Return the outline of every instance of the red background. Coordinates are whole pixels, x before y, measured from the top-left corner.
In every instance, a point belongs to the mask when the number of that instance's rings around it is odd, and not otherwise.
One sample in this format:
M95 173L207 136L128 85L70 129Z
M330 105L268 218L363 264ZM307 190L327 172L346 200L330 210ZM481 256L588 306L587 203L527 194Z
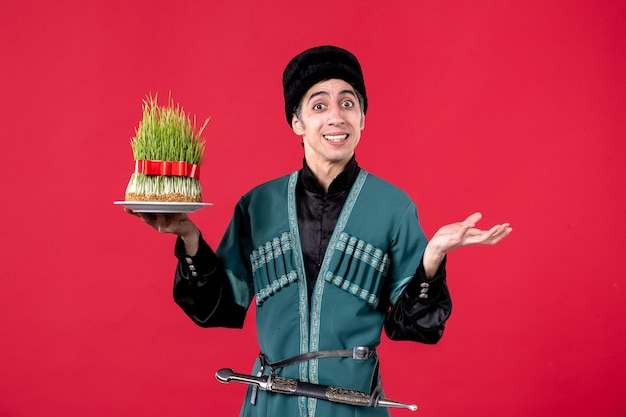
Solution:
M384 341L382 365L388 397L419 403L421 416L626 416L623 392L626 360L624 235L625 189L626 10L624 1L333 1L301 2L213 0L209 2L4 0L0 5L0 108L2 148L2 243L0 277L0 416L186 416L237 415L244 387L218 384L212 375L221 366L247 372L257 351L252 313L243 331L199 328L186 318L170 298L174 268L173 237L159 235L112 204L122 198L133 165L129 141L141 116L141 100L149 93L169 94L199 119L212 118L207 129L207 158L201 175L206 200L216 204L193 215L212 245L218 242L239 196L255 184L299 168L302 148L284 120L280 75L289 58L309 46L331 42L356 52L364 68L370 104L358 157L362 166L404 188L416 201L427 234L478 209L484 213L483 227L509 220L515 232L497 247L471 247L449 255L449 280L455 307L443 340L434 346ZM393 410L393 416L409 415L409 411Z

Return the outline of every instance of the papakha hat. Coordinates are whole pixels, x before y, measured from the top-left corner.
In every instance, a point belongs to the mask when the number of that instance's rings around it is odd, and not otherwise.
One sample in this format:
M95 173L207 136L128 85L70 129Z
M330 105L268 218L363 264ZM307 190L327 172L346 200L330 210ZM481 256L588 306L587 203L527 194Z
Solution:
M334 46L326 45L308 49L294 57L285 68L283 75L283 87L287 122L291 126L292 117L302 98L311 87L319 82L331 79L341 79L350 84L363 98L363 113L367 111L367 96L361 67L357 59L350 51Z

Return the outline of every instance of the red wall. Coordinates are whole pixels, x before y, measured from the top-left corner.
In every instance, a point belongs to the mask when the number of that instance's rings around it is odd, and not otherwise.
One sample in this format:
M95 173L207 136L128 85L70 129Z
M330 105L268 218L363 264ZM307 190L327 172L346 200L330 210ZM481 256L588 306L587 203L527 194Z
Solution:
M331 43L353 50L363 62L370 103L363 139L357 153L361 166L403 187L417 202L424 228L430 236L439 225L459 220L477 209L484 213L483 226L510 220L515 232L497 247L471 247L449 255L449 280L455 307L443 341L434 346L384 341L382 364L388 397L419 403L421 416L626 416L622 391L626 362L624 235L625 187L626 8L623 1L469 1L301 2L213 0L209 2L20 0L0 3L0 109L3 168L2 241L0 280L0 416L192 416L236 415L244 387L218 384L212 375L221 366L247 372L257 351L252 314L243 331L200 329L184 316L170 298L174 268L173 237L157 234L112 204L121 199L133 165L129 141L141 116L141 100L149 93L171 94L193 115L212 118L207 130L207 159L201 175L207 201L216 203L193 216L212 245L218 242L238 197L255 184L298 168L302 156L299 142L284 121L280 75L289 58L312 45Z

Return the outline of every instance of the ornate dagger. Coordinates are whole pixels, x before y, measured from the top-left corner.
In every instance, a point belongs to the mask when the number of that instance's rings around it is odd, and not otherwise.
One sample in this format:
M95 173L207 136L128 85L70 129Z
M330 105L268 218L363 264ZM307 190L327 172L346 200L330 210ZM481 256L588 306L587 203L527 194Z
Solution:
M389 407L404 408L414 411L418 410L416 404L406 404L391 400L378 396L373 396L364 392L309 383L281 377L274 375L254 376L234 373L232 369L220 369L216 374L217 380L223 383L238 382L255 386L262 390L275 393L290 395L302 396L355 406L374 407Z

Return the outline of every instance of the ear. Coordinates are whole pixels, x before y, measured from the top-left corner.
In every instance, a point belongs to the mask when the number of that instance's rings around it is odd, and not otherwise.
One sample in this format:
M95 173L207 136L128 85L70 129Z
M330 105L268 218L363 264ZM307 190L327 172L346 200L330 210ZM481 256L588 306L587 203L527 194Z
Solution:
M360 129L363 130L365 126L365 115L362 115L360 123Z
M292 128L295 133L300 136L305 133L302 125L300 121L295 113L293 113L292 116L292 123L291 121Z

